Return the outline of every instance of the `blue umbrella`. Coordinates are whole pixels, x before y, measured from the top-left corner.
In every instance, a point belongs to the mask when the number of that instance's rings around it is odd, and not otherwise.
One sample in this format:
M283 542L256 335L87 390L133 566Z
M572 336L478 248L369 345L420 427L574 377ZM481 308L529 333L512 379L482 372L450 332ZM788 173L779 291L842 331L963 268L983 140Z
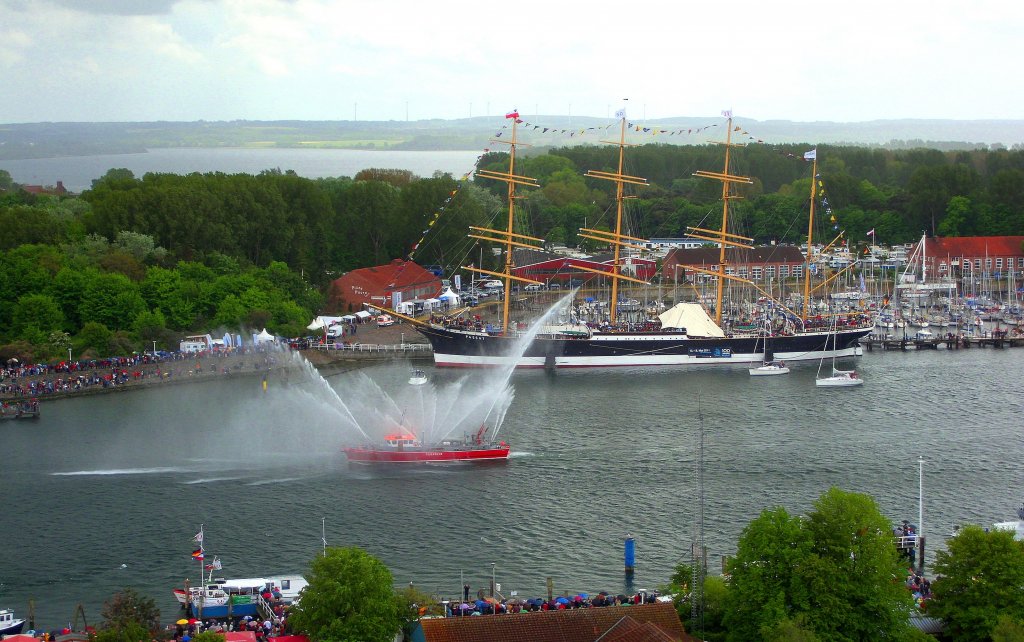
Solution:
M555 601L556 603L567 604L569 603L569 599L565 597L558 597Z

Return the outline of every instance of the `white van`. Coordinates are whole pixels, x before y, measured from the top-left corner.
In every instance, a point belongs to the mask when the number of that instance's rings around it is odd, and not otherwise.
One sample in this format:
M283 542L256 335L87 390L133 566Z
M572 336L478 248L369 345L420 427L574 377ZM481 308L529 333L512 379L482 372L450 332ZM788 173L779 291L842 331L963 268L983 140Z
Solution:
M504 287L503 281L498 280L490 280L482 282L482 287L492 289L500 289Z
M383 314L378 316L376 320L378 327L388 327L394 325L395 323L394 319L389 315Z

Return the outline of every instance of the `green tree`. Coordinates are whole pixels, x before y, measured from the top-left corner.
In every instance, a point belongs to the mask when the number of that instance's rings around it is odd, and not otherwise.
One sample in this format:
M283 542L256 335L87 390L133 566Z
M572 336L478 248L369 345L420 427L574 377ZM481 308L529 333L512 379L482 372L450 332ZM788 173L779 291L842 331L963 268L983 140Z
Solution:
M766 510L745 529L739 542L737 555L729 564L733 583L725 616L730 640L775 639L785 627L795 625L827 640L861 640L894 638L908 634L907 617L912 607L912 596L896 578L900 577L902 569L892 542L891 526L869 496L832 488L815 502L814 509L806 518L792 517L782 508Z
M971 203L969 198L962 196L954 196L949 202L946 207L946 215L938 226L938 232L939 236L948 237L955 237L960 236L971 214Z
M141 595L132 588L126 588L114 595L104 603L101 613L103 629L123 631L134 625L140 628L151 636L156 634L161 629L160 620L160 612L152 598ZM128 639L134 640L139 638L132 637Z
M996 625L992 632L992 642L1024 642L1024 623L1007 615L1000 615Z
M373 556L356 547L341 548L329 547L324 555L313 558L307 578L310 584L304 589L300 603L293 609L289 621L293 628L320 642L391 642L403 624L403 614L392 587L392 575L385 565Z
M807 612L811 606L809 596L800 573L801 566L811 556L813 549L812 537L799 516L791 516L782 506L765 510L742 531L736 555L730 559L728 567L731 574L731 591L724 619L731 640L756 640L765 632L773 629L790 614Z
M26 328L33 327L48 334L52 331L60 330L64 322L64 317L59 305L49 296L44 294L31 294L20 297L15 306L12 317L12 331L15 336L22 336Z
M991 636L1000 616L1005 615L1019 621L1024 621L1024 592L1020 591L1024 583L1024 543L1014 540L1014 532L998 530L988 531L973 525L960 529L956 536L947 541L947 549L938 551L934 568L937 578L932 584L933 598L929 603L929 613L944 620L947 632L957 640L986 640Z
M92 322L87 322L72 342L76 353L82 353L90 349L97 354L103 356L108 354L110 341L114 334L102 323Z
M913 607L913 598L902 582L893 580L903 576L904 570L893 543L891 525L868 495L832 488L816 501L806 523L814 542L814 555L806 566L803 579L810 592L811 609L808 614L808 621L819 636L831 640L855 640L895 638L906 634L909 629L908 616Z

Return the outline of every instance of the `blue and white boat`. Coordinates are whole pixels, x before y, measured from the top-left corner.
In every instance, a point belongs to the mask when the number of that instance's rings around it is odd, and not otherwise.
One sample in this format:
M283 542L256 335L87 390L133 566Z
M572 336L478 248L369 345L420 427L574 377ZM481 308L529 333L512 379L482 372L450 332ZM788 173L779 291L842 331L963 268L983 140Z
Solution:
M20 634L25 623L25 619L16 619L12 610L6 609L0 609L0 639L4 636Z

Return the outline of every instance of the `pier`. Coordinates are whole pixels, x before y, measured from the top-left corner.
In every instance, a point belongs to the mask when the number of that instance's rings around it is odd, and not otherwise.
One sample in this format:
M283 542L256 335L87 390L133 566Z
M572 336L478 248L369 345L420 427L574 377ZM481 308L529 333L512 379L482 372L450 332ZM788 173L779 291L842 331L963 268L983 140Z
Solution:
M1011 336L1007 333L993 333L989 335L977 336L968 336L948 334L942 337L926 338L915 338L909 336L905 338L889 338L867 337L860 341L861 345L868 351L878 350L936 350L941 347L948 350L953 350L990 347L995 349L1024 347L1024 336Z

